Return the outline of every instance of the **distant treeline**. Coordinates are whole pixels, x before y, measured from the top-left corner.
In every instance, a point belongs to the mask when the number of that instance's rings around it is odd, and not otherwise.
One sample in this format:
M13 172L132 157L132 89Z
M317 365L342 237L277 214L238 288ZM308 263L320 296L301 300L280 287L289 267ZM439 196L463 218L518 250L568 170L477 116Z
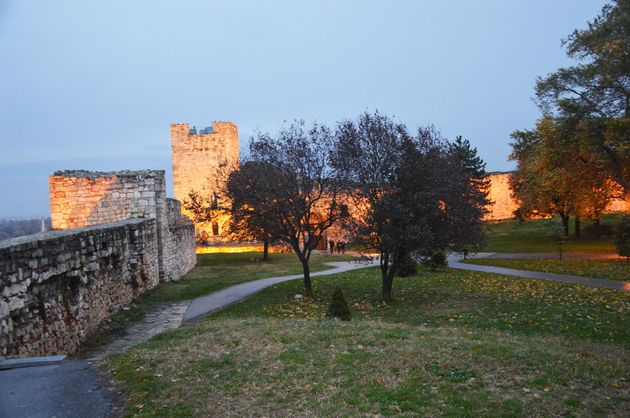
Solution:
M34 219L0 219L0 241L15 237L37 233L41 231L42 218L36 218ZM46 230L51 230L51 219L49 218L44 219Z

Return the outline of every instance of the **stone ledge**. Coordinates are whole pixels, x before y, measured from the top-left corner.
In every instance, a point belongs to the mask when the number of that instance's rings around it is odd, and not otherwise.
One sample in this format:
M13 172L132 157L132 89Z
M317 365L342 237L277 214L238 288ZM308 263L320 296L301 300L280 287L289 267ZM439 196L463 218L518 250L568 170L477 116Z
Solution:
M60 230L56 230L28 235L5 240L0 242L0 250L15 246L31 243L37 241L47 241L67 237L74 236L78 234L91 233L132 225L141 224L148 221L154 221L154 218L132 218L125 220L85 227Z
M65 177L84 178L93 179L105 177L148 177L165 176L165 170L126 170L106 172L82 170L69 170L55 171L53 176L60 177Z

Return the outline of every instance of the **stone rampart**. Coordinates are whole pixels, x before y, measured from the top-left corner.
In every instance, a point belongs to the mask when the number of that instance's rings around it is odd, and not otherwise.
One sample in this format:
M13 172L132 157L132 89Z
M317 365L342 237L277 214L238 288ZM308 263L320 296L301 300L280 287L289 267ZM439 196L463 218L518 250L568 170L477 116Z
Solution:
M513 197L512 190L509 183L511 172L501 172L499 173L493 173L489 174L490 185L488 198L494 203L488 207L488 212L485 217L486 220L495 221L513 218L514 212L519 206L518 201ZM619 199L615 199L611 200L605 212L630 211L630 197L626 201Z
M167 199L166 212L166 217L168 228L167 234L166 249L163 255L165 259L164 263L167 267L167 274L168 280L178 280L195 266L196 262L196 252L195 233L194 226L188 217L182 215L179 201L174 199Z
M159 284L159 258L157 234L157 223L155 219L130 219L103 225L37 234L0 242L0 356L32 356L74 352L82 340L103 321L132 301L134 297Z
M490 181L490 186L488 195L488 199L493 203L488 208L488 212L485 217L486 220L493 221L513 218L515 209L518 209L519 205L518 201L513 196L509 181L511 173L492 173L487 177Z
M49 179L52 229L62 229L83 227L134 218L155 218L156 228L160 280L164 282L179 279L194 266L194 227L189 219L182 216L179 201L166 198L165 174L163 170L120 171L114 172L94 172L81 170L55 172Z
M0 242L0 356L30 356L74 352L82 340L102 322L138 295L162 282L177 280L193 268L196 262L194 226L188 218L182 215L178 201L166 198L164 171L143 171L101 172L75 171L57 172L49 178L53 231Z
M166 199L165 172L160 170L122 171L114 172L95 172L80 170L58 171L49 177L49 186L52 228L57 229L75 228L112 222L133 218L159 218L164 215L165 199Z

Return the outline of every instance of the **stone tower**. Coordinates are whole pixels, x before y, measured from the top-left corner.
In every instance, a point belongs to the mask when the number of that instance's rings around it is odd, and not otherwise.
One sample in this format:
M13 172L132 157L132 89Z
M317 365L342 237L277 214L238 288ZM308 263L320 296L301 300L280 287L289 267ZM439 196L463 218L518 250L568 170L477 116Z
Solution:
M173 171L174 197L182 202L189 199L189 192L194 191L210 197L220 183L219 172L220 166L225 163L229 166L237 166L239 162L238 130L236 125L230 122L213 122L211 127L200 129L192 128L186 123L171 124L171 138ZM223 218L209 225L196 224L196 229L198 234L205 230L214 240L220 240L229 218ZM184 208L182 214L190 215Z

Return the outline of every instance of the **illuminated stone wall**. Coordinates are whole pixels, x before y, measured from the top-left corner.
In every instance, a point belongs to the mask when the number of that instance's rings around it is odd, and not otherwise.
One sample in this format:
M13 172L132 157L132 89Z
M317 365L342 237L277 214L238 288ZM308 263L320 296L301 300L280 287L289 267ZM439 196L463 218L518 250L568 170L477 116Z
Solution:
M488 176L491 182L489 193L489 199L495 204L488 206L489 212L484 219L488 220L500 220L512 218L514 212L519 206L518 201L513 198L511 189L509 183L509 177L511 173L507 172L505 173L493 173ZM630 197L626 201L618 199L612 200L608 206L605 212L630 211Z
M52 228L58 229L74 228L101 224L137 217L159 218L163 216L166 196L165 179L165 172L161 170L128 171L108 172L77 171L59 171L49 178L49 185Z
M77 228L135 218L148 218L156 220L156 232L158 243L158 256L160 279L165 282L178 279L195 266L194 239L194 228L189 219L181 216L179 203L169 201L166 196L165 174L163 170L120 171L114 172L95 172L80 170L76 171L60 171L49 177L51 216L53 229Z
M173 167L174 197L182 202L188 200L190 191L195 191L207 196L211 196L213 192L219 191L223 186L221 171L221 166L225 164L229 167L236 167L239 162L238 130L236 125L230 122L212 122L211 133L197 133L191 130L189 124L183 123L170 125L171 131L172 159ZM221 240L227 226L228 217L223 217L218 220L219 236L211 237L215 240ZM198 234L205 230L210 236L214 236L212 225L198 224L196 228ZM181 210L186 215L191 215L185 210ZM227 168L222 170L227 173Z
M488 207L489 211L484 218L489 221L508 219L513 217L513 213L519 206L518 202L513 197L509 182L510 173L491 173L488 177L490 181L490 186L488 198L494 203Z

